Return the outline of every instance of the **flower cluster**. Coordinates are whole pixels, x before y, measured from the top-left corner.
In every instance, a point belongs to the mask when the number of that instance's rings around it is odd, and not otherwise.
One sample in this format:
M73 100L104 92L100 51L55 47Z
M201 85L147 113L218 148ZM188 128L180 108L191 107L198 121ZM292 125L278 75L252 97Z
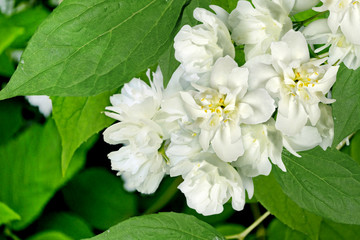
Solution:
M127 189L149 194L154 192L165 175L182 177L183 181L178 187L185 195L189 206L205 216L222 212L224 204L231 199L233 209L242 210L245 203L245 190L251 199L254 191L252 177L269 174L273 164L286 172L281 156L284 147L298 157L298 152L321 146L324 150L332 144L334 126L330 104L334 102L329 93L336 79L338 64L342 61L351 68L358 67L359 31L352 31L348 28L355 28L353 19L359 16L358 1L323 1L323 6L314 9L321 11L330 10L330 17L326 20L319 20L312 23L301 32L293 30L290 15L314 6L319 1L271 0L253 0L252 4L244 0L240 0L236 8L230 13L217 6L210 6L214 12L199 8L194 10L194 18L201 23L192 27L188 25L183 26L174 39L175 57L181 64L173 74L166 88L163 87L163 77L159 67L151 77L148 71L150 86L143 81L136 78L125 84L120 94L111 97L111 106L107 108L107 115L119 121L104 132L104 140L111 144L124 144L120 149L109 154L112 166L124 180ZM329 57L310 58L308 44L325 43L319 51L330 45ZM246 62L242 67L235 61L237 52L235 46L243 46ZM319 31L322 23L328 23L327 27ZM339 40L343 41L342 50Z

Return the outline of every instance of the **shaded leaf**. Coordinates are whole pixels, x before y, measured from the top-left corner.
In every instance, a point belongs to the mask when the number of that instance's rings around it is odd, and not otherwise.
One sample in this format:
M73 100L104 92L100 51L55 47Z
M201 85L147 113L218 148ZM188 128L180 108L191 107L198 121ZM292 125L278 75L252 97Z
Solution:
M86 152L89 146L84 146L77 151L65 177L62 176L61 172L60 157L61 151L60 138L54 122L49 119L45 126L35 124L16 138L11 140L6 144L0 146L0 180L1 184L0 199L15 211L21 216L21 220L14 223L12 227L16 229L22 229L29 225L41 212L47 201L51 198L58 188L76 172L84 164Z
M275 218L270 224L268 228L268 240L306 240L309 238L308 237L300 232L297 231L290 228Z
M113 0L104 1L100 0L68 0L59 5L41 25L32 38L22 56L22 60L7 86L0 93L0 99L21 95L79 96L89 96L112 90L127 82L134 76L148 67L156 63L158 59L170 44L174 29L186 0L145 0L141 1Z
M68 185L63 190L63 194L66 202L71 209L85 219L90 224L94 227L99 229L104 230L135 214L136 212L136 199L134 195L124 190L122 181L117 177L105 170L100 168L91 168L83 172L70 181Z
M49 231L49 230L61 232L74 239L79 239L86 238L94 236L90 226L83 219L76 215L71 213L61 212L57 212L46 216L40 219L39 223L39 227L42 231L46 230Z
M195 240L199 239L206 240L212 239L216 240L225 239L214 228L192 216L178 213L161 213L157 214L147 215L131 218L111 228L98 236L91 238L93 240L111 240L144 239L171 240L169 239L177 240L182 239L191 240Z
M4 76L9 77L12 75L15 70L15 68L12 62L5 52L4 51L1 55L0 53L0 75Z
M5 204L1 202L0 203L0 225L4 224L9 223L12 221L16 220L20 220L20 216L15 212L11 209Z
M321 226L320 231L320 240L341 240L358 239L360 230L360 226L358 225L349 225L337 223L335 223L329 220L324 219Z
M254 179L254 183L255 195L256 197L264 207L280 220L291 228L295 230L299 231L307 235L311 239L317 239L321 222L321 218L310 212L301 208L293 201L287 196L283 192L279 184L274 177L273 172L268 176L259 176Z
M8 142L10 138L14 136L14 135L22 126L24 122L23 120L22 113L22 106L20 102L18 100L14 99L9 99L11 100L0 101L0 137L1 135L0 141L0 145Z
M50 240L48 239L55 240L73 240L73 239L66 235L60 232L54 231L47 231L39 233L38 233L33 236L30 237L25 240Z

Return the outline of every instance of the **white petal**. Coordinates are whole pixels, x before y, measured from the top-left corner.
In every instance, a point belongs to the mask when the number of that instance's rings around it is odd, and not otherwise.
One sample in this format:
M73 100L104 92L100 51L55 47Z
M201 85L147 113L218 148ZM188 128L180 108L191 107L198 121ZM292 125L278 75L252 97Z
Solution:
M261 123L267 121L271 116L275 110L275 101L273 100L265 89L258 89L247 93L241 101L244 103L248 104L251 108L253 112L252 115L242 119L243 124L244 123L253 124Z
M213 148L218 157L222 160L226 162L231 162L236 160L240 156L244 153L244 150L241 135L241 130L239 126L233 126L227 123L221 126L216 132L211 142Z

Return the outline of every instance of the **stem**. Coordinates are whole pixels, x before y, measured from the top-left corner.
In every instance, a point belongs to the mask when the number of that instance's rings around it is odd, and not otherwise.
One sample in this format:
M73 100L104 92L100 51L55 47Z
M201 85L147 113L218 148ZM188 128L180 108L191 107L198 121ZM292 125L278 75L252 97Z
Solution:
M226 239L233 239L244 240L247 235L255 228L264 220L270 215L270 212L268 211L265 213L259 218L251 225L246 229L242 232L238 234L229 236L226 236Z
M179 177L175 179L168 188L159 198L159 199L144 212L144 215L153 213L159 210L165 206L172 198L177 192L178 191L177 186L182 182L182 178L180 177Z
M337 150L340 150L347 142L348 144L348 142L350 139L355 133L353 133L351 134L342 140L336 147Z
M13 234L11 230L7 225L4 230L4 234L8 237L14 240L22 240L18 237L14 234L14 232Z
M296 31L298 30L308 22L311 21L316 18L320 16L326 12L321 12L309 18L302 21L294 22L295 29Z

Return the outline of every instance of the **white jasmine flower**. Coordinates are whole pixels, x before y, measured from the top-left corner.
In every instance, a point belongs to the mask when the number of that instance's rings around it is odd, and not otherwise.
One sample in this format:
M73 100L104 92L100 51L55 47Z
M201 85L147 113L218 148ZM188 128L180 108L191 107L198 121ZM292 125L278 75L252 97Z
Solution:
M328 104L334 102L334 100L326 98L326 95L335 81L338 68L338 66L322 65L326 59L314 60L310 59L306 41L302 33L291 30L285 34L281 41L273 43L271 47L271 56L260 57L246 64L250 70L250 80L255 81L254 86L266 85L267 90L278 100L278 112L275 125L284 135L293 136L300 133L309 120L311 126L315 126L318 122L321 116L320 103ZM261 75L256 72L262 71Z
M163 178L166 171L166 166L165 162L160 154L156 151L150 151L146 153L146 151L133 145L130 145L121 147L118 151L111 152L107 155L111 161L112 169L118 171L117 175L121 175L125 183L125 187L128 191L132 191L136 190L142 193L146 194L150 194L156 191L160 183Z
M302 129L299 133L293 136L288 136L284 135L283 138L284 142L284 146L293 154L300 157L296 152L309 150L319 145L323 150L332 145L334 134L334 124L332 116L332 111L330 106L320 103L319 106L321 112L319 120L315 126L311 126L309 122Z
M220 159L227 162L235 161L244 151L241 135L240 123L253 124L257 124L267 121L271 116L275 109L274 101L269 95L265 89L256 89L248 92L248 70L237 66L236 62L228 56L217 60L209 77L209 87L193 84L194 90L180 92L181 100L183 104L184 115L186 115L190 124L193 124L194 128L200 128L200 133L199 138L200 144L204 151L207 151L210 145Z
M198 8L194 9L194 18L203 23L192 27L188 25L183 26L174 39L175 57L183 66L186 72L193 73L201 73L209 71L218 58L228 55L233 58L235 55L235 50L228 30L224 22L220 18L226 18L226 14L225 10L221 11L219 7L213 8L220 13L220 17L204 9Z
M321 51L326 48L330 46L329 51L329 55L328 62L330 65L339 64L342 62L350 69L357 69L360 65L360 44L356 44L349 42L339 28L336 33L332 33L327 23L326 19L321 19L311 23L304 29L303 33L310 44L325 44L325 45L315 50L316 53Z
M233 167L219 159L216 155L212 153L205 152L196 155L190 160L183 160L170 169L170 176L182 176L184 180L178 187L186 196L188 206L194 209L205 216L220 213L223 211L223 205L232 197L232 205L235 210L242 210L245 203L245 192L240 175Z
M327 21L330 29L333 34L337 33L339 28L340 28L346 39L350 43L360 45L360 5L359 1L349 0L321 0L323 3L323 5L317 8L313 9L321 12L329 10L330 14Z
M25 97L32 106L38 107L40 112L46 117L47 117L51 114L52 110L52 102L49 96L43 95L34 95L32 96L25 96Z
M156 120L158 111L162 100L162 75L159 68L153 75L153 81L150 86L141 80L134 78L122 88L121 94L115 94L110 99L113 106L107 107L106 109L113 112L106 112L106 115L120 121L111 126L104 131L104 140L110 144L122 144L126 145L117 151L111 152L108 156L111 161L112 169L118 171L118 175L121 175L125 181L125 187L129 190L137 190L143 193L149 194L155 191L167 170L167 166L159 151L162 146L164 139L164 135L161 127Z
M275 128L275 122L272 118L266 123L262 124L250 125L243 125L242 127L243 141L245 150L244 155L240 156L237 161L233 162L232 165L242 170L243 175L250 177L255 177L259 175L268 175L271 170L271 164L268 158L270 158L272 162L278 166L281 170L286 171L286 170L281 158L281 154L283 145L282 142L283 140L281 132Z
M237 45L245 44L245 55L247 60L258 55L261 55L269 52L271 43L280 39L286 32L292 28L292 24L291 20L288 16L294 2L284 1L254 0L252 2L255 7L255 9L249 1L239 0L236 8L231 12L228 21L232 33L231 36Z

